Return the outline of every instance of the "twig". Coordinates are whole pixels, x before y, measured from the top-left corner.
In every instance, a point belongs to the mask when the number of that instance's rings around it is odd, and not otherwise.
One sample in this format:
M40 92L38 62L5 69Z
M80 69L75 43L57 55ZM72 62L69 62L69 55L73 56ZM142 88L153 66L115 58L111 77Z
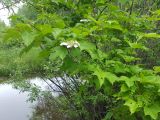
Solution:
M132 0L132 2L129 15L131 15L133 10L134 0Z
M20 1L16 1L18 2L15 2L9 5L6 5L5 7L4 3L2 8L0 8L0 10L6 9L8 9L13 6L14 6L19 3L20 3Z

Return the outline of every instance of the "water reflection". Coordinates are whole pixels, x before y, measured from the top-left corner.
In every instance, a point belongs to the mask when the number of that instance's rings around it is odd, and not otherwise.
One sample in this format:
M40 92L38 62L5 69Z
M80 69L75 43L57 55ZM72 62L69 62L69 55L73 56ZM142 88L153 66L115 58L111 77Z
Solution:
M14 89L11 84L0 84L0 120L27 120L31 119L32 116L33 118L33 113L35 113L35 111L34 109L37 104L37 102L32 103L27 101L29 97L28 96L29 93L27 92L20 92L20 90ZM31 81L29 82L37 86L40 86L38 87L42 89L40 90L49 90L49 88L48 84L50 84L50 82L48 81L44 81L39 78L35 78L35 79L28 80ZM57 93L53 93L53 96L58 96L58 94Z
M9 84L0 84L0 120L29 120L29 119L32 114L34 105L38 102L30 103L32 102L26 102L28 98L28 94L30 93L24 92L20 92L20 90L15 89ZM42 90L45 90L47 88L47 84L45 82L38 78L37 78L30 80L31 83L36 85L40 87L41 87Z
M2 85L0 85L0 120L29 120L29 116L30 116L33 110L32 108L33 104L36 104L34 103L26 102L26 101L28 98L28 93L26 92L24 93L20 93L20 91L13 88L12 85L4 84Z

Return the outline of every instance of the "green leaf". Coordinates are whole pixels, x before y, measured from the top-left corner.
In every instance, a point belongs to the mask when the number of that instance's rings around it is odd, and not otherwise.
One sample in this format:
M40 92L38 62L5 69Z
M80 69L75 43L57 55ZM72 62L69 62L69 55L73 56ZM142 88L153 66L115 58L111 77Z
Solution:
M53 28L53 32L52 33L55 39L56 39L61 35L62 31L62 29L58 28Z
M121 57L127 62L132 62L138 60L140 59L138 58L136 58L132 56L125 55L121 54Z
M139 107L136 101L133 100L129 98L127 99L126 100L126 101L124 105L128 106L131 113L131 114L135 113L138 107Z
M147 33L149 34L144 34L143 37L148 38L160 38L160 35L156 33Z
M160 66L154 66L153 68L155 72L156 73L160 73Z
M104 119L101 120L111 120L112 116L114 115L113 112L107 112L107 113Z
M100 6L105 4L106 1L104 0L96 0L96 5Z
M51 25L45 24L43 25L37 25L37 29L38 28L44 36L45 35L52 33L52 29Z
M86 65L86 67L88 70L93 72L93 74L91 74L97 76L99 82L100 88L102 86L106 77L106 72L104 71L100 68L98 68L100 67L94 64L90 65Z
M50 55L50 59L53 60L54 60L58 57L62 59L63 60L66 56L68 53L67 49L64 47L63 47L57 46L59 47L55 47Z
M132 87L134 84L135 78L134 77L130 78L129 78L125 76L121 76L119 80L122 81L124 81L128 87Z
M41 59L45 58L48 58L50 55L50 51L48 50L44 50L39 53L39 58L43 58Z
M25 45L28 46L31 44L36 36L36 34L34 33L33 33L26 32L22 33L22 38L23 40Z
M104 28L113 29L121 31L123 31L123 30L122 26L117 22L119 21L116 21L112 20L114 21L110 20L105 22L107 23L105 24L103 24L103 26Z
M36 35L33 41L27 46L23 49L22 50L20 54L20 55L24 55L22 54L29 52L31 48L32 49L34 47L39 47L43 38L42 35Z
M74 61L73 58L72 59L69 55L65 57L63 61L63 65L61 66L61 70L67 72L67 74L74 75L78 73L82 70L83 70L83 66L82 62L81 64Z
M152 13L155 14L160 15L160 10L159 9L155 11Z
M114 82L119 80L119 78L114 74L110 72L106 72L106 77L110 82L111 83L113 84Z
M93 74L91 75L94 75L98 77L100 85L100 88L102 86L106 78L112 85L115 81L118 81L119 79L116 75L110 72L103 71L102 69L95 65L89 65L87 66L90 71L93 71Z
M85 40L83 41L79 41L80 45L80 49L83 50L89 50L90 51L91 50L92 51L96 49L95 45L92 43Z
M128 91L128 87L124 84L122 84L121 89L121 90L119 91L124 92Z
M156 103L157 104L154 104L150 106L146 106L144 107L144 111L145 115L150 115L153 119L157 119L158 115L159 112L160 114L160 104Z
M71 56L72 56L76 58L79 58L81 54L81 52L79 48L73 48L73 50L72 48L70 52Z
M11 39L11 40L20 38L21 34L20 36L20 31L19 33L16 29L12 28L9 28L11 29L7 29L6 32L3 37L4 40L7 41Z
M143 83L155 85L160 85L160 77L158 76L151 75L153 76L150 75L150 76L145 75L147 76L142 76L141 81L139 82Z
M128 42L130 46L131 47L135 49L139 49L148 50L148 48L147 48L142 44L138 43L134 43Z
M97 58L96 48L94 44L90 42L86 41L79 41L80 45L80 49L81 51L84 50L88 52L93 59L96 58Z
M55 17L55 22L54 27L57 28L64 28L65 26L65 24L63 20L57 17L56 19Z
M89 19L98 25L100 24L100 21L98 21L94 18L91 16L87 16L88 20Z
M105 72L100 69L96 70L95 70L93 74L94 75L96 75L97 76L99 81L100 87L102 86L106 77L106 72Z
M138 74L144 69L141 68L137 65L132 65L134 66L129 66L129 68L130 72L134 75L137 74ZM133 77L134 77L135 76L133 76Z

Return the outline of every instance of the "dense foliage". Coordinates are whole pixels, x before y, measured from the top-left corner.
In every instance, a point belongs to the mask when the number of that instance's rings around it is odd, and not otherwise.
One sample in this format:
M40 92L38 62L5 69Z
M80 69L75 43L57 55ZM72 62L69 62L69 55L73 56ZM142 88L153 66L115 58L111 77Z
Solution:
M114 0L35 0L23 0L24 4L24 8L16 15L11 16L11 27L5 29L4 41L9 41L9 43L16 43L11 45L20 50L19 55L22 56L26 53L31 59L28 61L32 61L33 55L37 65L33 64L35 74L36 73L40 73L40 77L51 80L52 84L57 85L63 94L59 99L63 99L65 111L68 116L73 119L94 120L129 120L145 120L160 119L159 113L160 111L160 78L159 74L160 70L158 58L159 58L159 23L159 19L160 11L158 10L159 6L159 1L147 0L149 1L139 0L119 0L118 2ZM60 86L58 82L58 78L62 78L63 84ZM13 76L17 76L17 70L14 70ZM23 68L18 70L18 72L23 73ZM30 65L25 60L24 64ZM34 56L33 51L37 50Z

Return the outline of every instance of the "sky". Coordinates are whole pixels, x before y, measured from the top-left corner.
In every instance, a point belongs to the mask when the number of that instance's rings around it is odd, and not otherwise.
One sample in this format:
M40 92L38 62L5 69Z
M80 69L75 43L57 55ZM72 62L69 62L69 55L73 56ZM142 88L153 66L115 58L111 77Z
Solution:
M2 8L3 8L2 4L0 2L0 16L0 20L4 21L6 25L9 25L9 21L8 17L12 14L12 11L7 10L9 9L1 9ZM17 12L19 7L22 6L22 3L18 4L17 5L13 7L14 12L16 13Z

